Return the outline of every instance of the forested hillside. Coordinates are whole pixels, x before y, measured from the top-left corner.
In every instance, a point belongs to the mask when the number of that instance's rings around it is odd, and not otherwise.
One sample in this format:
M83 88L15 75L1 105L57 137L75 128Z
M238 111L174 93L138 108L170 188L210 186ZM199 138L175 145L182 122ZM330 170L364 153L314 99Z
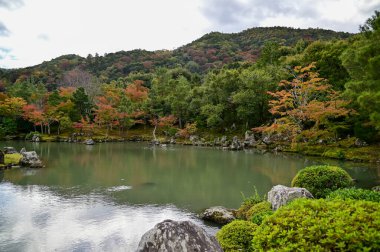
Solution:
M244 133L247 129L271 137L271 141L281 141L289 143L331 143L345 139L352 144L360 139L372 143L378 143L380 126L379 63L380 47L378 42L380 34L379 11L362 26L360 33L355 35L319 29L297 29L280 27L264 28L252 28L236 34L210 33L191 43L172 51L163 50L153 52L138 50L83 57L75 55L66 55L35 66L21 69L1 70L0 81L0 91L1 137L10 136L33 131L50 134L64 134L85 130L102 132L106 137L110 134L125 135L127 130L145 125L157 129L157 133L185 138L198 130L214 132L222 134L228 131Z

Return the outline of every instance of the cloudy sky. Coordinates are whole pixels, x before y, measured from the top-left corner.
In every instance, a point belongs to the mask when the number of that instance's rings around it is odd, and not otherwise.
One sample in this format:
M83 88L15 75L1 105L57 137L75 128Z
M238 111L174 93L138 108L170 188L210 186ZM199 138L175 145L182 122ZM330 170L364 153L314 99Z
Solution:
M31 66L64 54L77 54L84 56L97 53L101 54L124 50L128 50L140 48L149 50L166 49L172 49L188 43L211 31L230 32L238 32L245 29L258 26L287 26L301 28L316 27L349 32L358 32L358 26L374 13L374 10L380 10L380 0L235 0L83 0L0 0L0 67L9 68Z

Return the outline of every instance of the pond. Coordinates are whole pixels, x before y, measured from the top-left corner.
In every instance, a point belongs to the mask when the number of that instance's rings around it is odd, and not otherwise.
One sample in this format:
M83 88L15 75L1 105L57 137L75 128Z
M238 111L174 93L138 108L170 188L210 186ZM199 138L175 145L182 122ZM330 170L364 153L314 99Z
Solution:
M166 219L183 220L190 220L203 227L207 232L214 234L219 228L196 218L198 214L207 207L221 205L231 208L237 208L242 200L242 195L251 195L256 187L259 194L264 195L276 184L290 185L291 180L300 168L315 164L327 164L338 165L344 168L356 179L359 186L368 188L380 183L380 168L366 164L328 160L285 154L260 153L254 150L236 152L197 147L169 146L165 148L150 148L147 143L111 143L88 146L80 144L54 143L0 142L0 149L5 146L24 147L28 150L35 150L46 164L46 168L36 170L15 168L0 173L0 251L134 251L142 235L157 223Z

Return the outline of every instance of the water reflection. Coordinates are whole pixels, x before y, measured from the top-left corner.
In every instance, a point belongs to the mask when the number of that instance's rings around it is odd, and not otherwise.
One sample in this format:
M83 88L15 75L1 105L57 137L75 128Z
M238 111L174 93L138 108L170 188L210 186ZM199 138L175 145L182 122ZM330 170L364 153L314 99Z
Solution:
M61 197L40 186L16 186L10 183L1 183L0 188L0 251L94 251L134 251L142 235L157 223L166 219L185 220L191 220L204 228L210 233L215 233L217 229L212 227L206 226L192 213L179 209L172 205L116 205L105 199L102 195L94 194L67 199Z
M165 149L159 148L147 148L147 144L118 143L89 146L78 144L56 143L2 142L2 146L14 146L19 149L25 146L29 150L35 150L46 164L46 168L33 170L20 168L0 172L0 251L78 251L95 250L114 251L119 249L123 251L133 251L143 233L160 221L165 219L186 220L191 219L204 227L210 232L215 232L216 228L199 221L195 215L208 206L221 205L232 208L237 208L241 202L241 192L250 196L255 186L260 194L265 194L274 185L279 184L288 185L299 169L314 164L323 164L338 165L345 168L358 182L360 186L369 187L380 183L380 167L371 165L320 159L287 154L261 154L254 150L237 152L223 151L207 148L169 146Z

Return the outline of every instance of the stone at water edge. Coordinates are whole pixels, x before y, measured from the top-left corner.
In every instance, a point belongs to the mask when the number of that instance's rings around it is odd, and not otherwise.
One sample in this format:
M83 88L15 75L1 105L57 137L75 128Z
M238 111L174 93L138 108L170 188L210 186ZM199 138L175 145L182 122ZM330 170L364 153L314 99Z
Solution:
M294 187L288 187L281 185L275 185L268 193L268 200L272 205L272 209L275 210L287 204L291 201L298 198L313 198L313 196L308 190L304 188Z
M89 145L94 145L95 143L96 142L92 139L86 139L84 142L84 144Z
M18 153L16 149L13 147L5 147L3 148L4 150L4 154L13 154Z
M21 152L21 153L23 157L21 158L20 163L23 167L24 166L32 168L42 168L43 166L42 162L35 151L30 151L28 152L26 151Z
M204 220L210 221L219 224L223 224L221 225L227 224L234 220L235 220L235 218L233 214L233 211L226 208L222 206L215 206L210 208L209 208L204 211L202 215L201 213L201 218Z
M201 228L189 221L181 221L165 220L165 221L158 223L155 227L144 234L139 243L137 250L139 252L157 252L161 251L174 252L180 251L203 252L221 252L223 251L220 246L215 237L209 235Z

